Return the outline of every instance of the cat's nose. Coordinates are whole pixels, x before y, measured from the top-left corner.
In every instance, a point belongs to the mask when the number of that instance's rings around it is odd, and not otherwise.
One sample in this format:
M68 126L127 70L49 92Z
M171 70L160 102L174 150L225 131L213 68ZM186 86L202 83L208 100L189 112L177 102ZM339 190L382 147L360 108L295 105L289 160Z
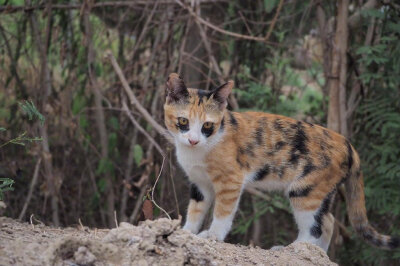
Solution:
M199 142L200 141L196 140L189 139L189 143L193 146L199 143Z

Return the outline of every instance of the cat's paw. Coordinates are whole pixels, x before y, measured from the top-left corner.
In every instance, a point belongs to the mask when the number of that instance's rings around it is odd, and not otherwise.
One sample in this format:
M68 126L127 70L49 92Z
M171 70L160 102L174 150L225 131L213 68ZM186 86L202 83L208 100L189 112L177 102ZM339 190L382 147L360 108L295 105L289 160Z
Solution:
M276 245L278 246L274 246L269 250L274 251L278 251L283 249L285 247L282 245Z
M182 229L191 233L196 234L198 233L198 231L197 227L190 223L186 223L182 228Z
M206 239L221 241L223 241L223 238L217 234L209 230L205 230L198 234L199 237Z

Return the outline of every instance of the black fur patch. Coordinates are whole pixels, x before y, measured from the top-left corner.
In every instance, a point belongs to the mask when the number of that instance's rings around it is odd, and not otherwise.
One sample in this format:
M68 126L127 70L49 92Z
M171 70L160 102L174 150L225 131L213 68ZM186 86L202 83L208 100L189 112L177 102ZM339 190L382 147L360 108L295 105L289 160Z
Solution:
M245 149L245 153L250 156L253 157L255 157L254 148L254 144L252 143L247 143L247 145Z
M279 178L283 178L283 177L285 173L285 168L284 167L280 167L278 170L278 174Z
M240 160L240 156L239 154L243 155L245 152L245 150L243 148L239 147L237 153L236 160L240 167L240 168L244 168L244 167L248 169L250 168L250 164L247 162L242 162L241 158Z
M346 141L346 144L348 152L348 170L350 171L352 167L353 163L353 151L350 143L347 139Z
M306 186L306 187L301 189L295 190L293 190L289 192L289 196L290 198L295 197L304 197L308 196L311 191L312 191L313 187L314 186Z
M377 247L381 247L385 245L384 244L383 242L379 237L378 239L379 235L376 231L369 226L362 228L361 233L362 237L368 242Z
M350 177L352 173L351 169L353 165L353 153L350 142L347 140L346 139L347 155L345 159L341 164L341 167L344 169L348 168L346 173L342 178L342 182Z
M203 195L195 184L192 183L190 186L190 198L198 202L199 202L204 200L204 196Z
M304 123L310 126L310 127L314 127L314 124L304 121Z
M269 174L270 170L270 165L266 164L263 167L257 171L254 176L254 181L259 181L263 179Z
M296 131L293 137L291 145L292 147L290 154L290 157L289 162L293 164L297 164L300 154L304 155L308 153L309 151L306 145L306 143L308 140L308 138L304 130L302 123L299 121L296 125Z
M314 165L313 164L311 161L308 161L306 165L304 167L303 172L300 177L301 178L303 178L307 175L316 169L316 166Z
M295 165L297 164L300 157L300 155L294 152L291 152L290 156L289 161L291 164Z
M331 139L331 136L328 130L324 129L323 132L324 135L329 139Z
M276 152L277 151L278 151L282 149L286 144L286 143L282 141L278 141L275 145Z
M229 112L230 119L230 123L236 130L238 127L238 122L232 113L233 112Z
M199 104L198 102L199 106L203 101L203 97L206 97L207 99L211 96L212 92L210 91L198 89L197 92L199 99Z
M263 133L264 135L264 130L262 126L260 126L256 129L255 134L255 138L256 144L260 146L263 145L264 141L263 137L264 139Z
M222 118L220 125L220 129L219 129L221 133L224 129L225 123L224 119L226 118Z
M310 234L316 238L319 239L322 234L322 228L323 218L329 211L331 202L336 192L336 188L329 193L327 195L323 201L322 202L320 207L318 211L314 216L315 223L314 224L310 229Z
M209 137L213 134L214 130L214 125L212 125L211 128L206 128L203 126L201 130L202 134L206 137L208 138Z
M243 169L244 165L240 159L239 154L237 154L236 159L236 160L239 165L241 169L242 167Z
M324 168L328 167L331 163L331 159L328 155L324 154L323 154L321 158L321 167Z
M283 131L283 127L282 123L280 119L276 119L273 124L275 130L279 131Z
M308 148L306 146L306 142L308 139L301 123L302 122L298 122L297 125L297 130L294 137L292 145L293 145L293 149L300 151L301 154L305 154L308 152Z
M396 237L392 236L389 241L388 243L388 247L391 249L394 249L400 247L400 237Z
M184 133L185 132L189 131L189 123L185 124L187 125L182 125L178 123L177 122L176 127L177 129Z

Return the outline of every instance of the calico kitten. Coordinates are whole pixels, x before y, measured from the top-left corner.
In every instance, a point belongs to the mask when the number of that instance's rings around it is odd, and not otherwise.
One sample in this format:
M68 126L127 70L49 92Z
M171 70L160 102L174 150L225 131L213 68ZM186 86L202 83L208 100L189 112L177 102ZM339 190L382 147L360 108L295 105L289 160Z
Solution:
M281 190L288 196L299 230L297 241L306 241L317 245L327 251L333 231L334 218L330 212L330 206L339 185L344 183L346 188L347 208L352 226L369 243L379 248L392 249L400 246L399 238L379 234L369 224L366 214L362 176L359 157L349 141L335 132L317 125L299 121L283 116L257 112L238 113L226 110L227 99L232 90L234 83L230 81L211 91L188 89L181 78L173 72L166 83L165 123L175 142L177 158L179 163L187 174L191 183L189 204L186 222L183 228L197 235L207 212L214 202L213 220L209 229L200 233L200 237L213 238L222 241L229 232L244 186L252 186L268 190Z

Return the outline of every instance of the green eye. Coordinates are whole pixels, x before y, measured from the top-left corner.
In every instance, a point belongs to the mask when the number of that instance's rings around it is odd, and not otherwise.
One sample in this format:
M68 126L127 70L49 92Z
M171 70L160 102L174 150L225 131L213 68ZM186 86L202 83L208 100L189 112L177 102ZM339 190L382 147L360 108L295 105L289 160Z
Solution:
M181 117L178 118L178 123L183 126L187 125L188 123L188 119Z
M205 122L203 126L205 129L209 129L213 127L213 123L211 122Z

